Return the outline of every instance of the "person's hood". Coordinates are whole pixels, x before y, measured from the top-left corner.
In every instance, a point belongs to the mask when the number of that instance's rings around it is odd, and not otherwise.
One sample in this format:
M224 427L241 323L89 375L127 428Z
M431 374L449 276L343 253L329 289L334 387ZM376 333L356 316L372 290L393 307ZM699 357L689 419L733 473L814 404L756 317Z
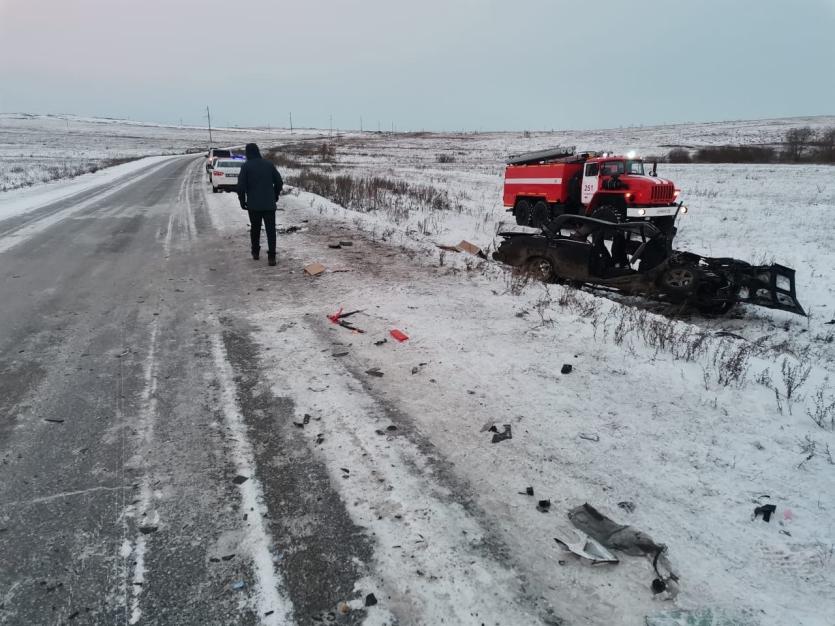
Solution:
M253 159L262 158L257 144L253 143L248 143L245 147L245 154L247 159Z

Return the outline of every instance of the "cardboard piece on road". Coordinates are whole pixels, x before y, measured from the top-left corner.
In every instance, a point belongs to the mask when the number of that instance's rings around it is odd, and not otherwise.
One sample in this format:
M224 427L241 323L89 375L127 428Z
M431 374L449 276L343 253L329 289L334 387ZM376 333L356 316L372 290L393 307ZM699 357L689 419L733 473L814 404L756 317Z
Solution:
M456 247L462 252L466 252L472 255L477 256L481 256L483 253L479 247L469 242L462 240Z
M311 276L316 276L320 275L326 271L326 267L317 262L308 265L304 267L304 272Z
M482 250L477 246L463 239L459 244L453 246L444 244L435 244L440 249L446 251L459 253L460 252L465 252L475 256L485 257L485 256Z

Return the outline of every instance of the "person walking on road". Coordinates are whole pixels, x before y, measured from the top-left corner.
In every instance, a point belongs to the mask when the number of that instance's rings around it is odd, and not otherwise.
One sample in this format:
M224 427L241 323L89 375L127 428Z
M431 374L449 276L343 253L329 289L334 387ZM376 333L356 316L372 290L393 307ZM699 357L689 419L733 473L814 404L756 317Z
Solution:
M276 265L276 232L275 219L278 198L283 186L282 178L273 163L262 158L258 146L254 143L248 143L245 148L246 161L240 169L237 186L237 191L241 208L248 211L250 220L251 251L253 260L259 260L261 225L263 221L268 247L268 262L270 266Z

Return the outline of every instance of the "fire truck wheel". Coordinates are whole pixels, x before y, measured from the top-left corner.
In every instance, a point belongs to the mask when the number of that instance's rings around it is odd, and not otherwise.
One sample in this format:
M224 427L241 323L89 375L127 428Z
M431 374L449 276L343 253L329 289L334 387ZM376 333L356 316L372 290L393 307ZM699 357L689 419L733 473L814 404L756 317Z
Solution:
M518 225L527 226L530 224L532 207L530 202L526 200L519 200L515 207L514 214Z
M534 205L531 214L531 226L537 228L541 228L542 226L550 221L550 208L545 201L539 200Z

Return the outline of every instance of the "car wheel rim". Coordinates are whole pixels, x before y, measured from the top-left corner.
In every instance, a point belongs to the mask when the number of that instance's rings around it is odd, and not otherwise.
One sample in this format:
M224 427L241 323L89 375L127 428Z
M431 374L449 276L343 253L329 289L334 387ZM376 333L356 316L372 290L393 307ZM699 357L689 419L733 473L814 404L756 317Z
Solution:
M692 286L694 278L693 273L688 270L680 269L675 270L671 270L667 278L667 284L672 287L679 288L688 288Z
M546 260L543 259L533 262L529 266L532 274L537 278L541 280L546 280L550 277L552 272L550 263Z

